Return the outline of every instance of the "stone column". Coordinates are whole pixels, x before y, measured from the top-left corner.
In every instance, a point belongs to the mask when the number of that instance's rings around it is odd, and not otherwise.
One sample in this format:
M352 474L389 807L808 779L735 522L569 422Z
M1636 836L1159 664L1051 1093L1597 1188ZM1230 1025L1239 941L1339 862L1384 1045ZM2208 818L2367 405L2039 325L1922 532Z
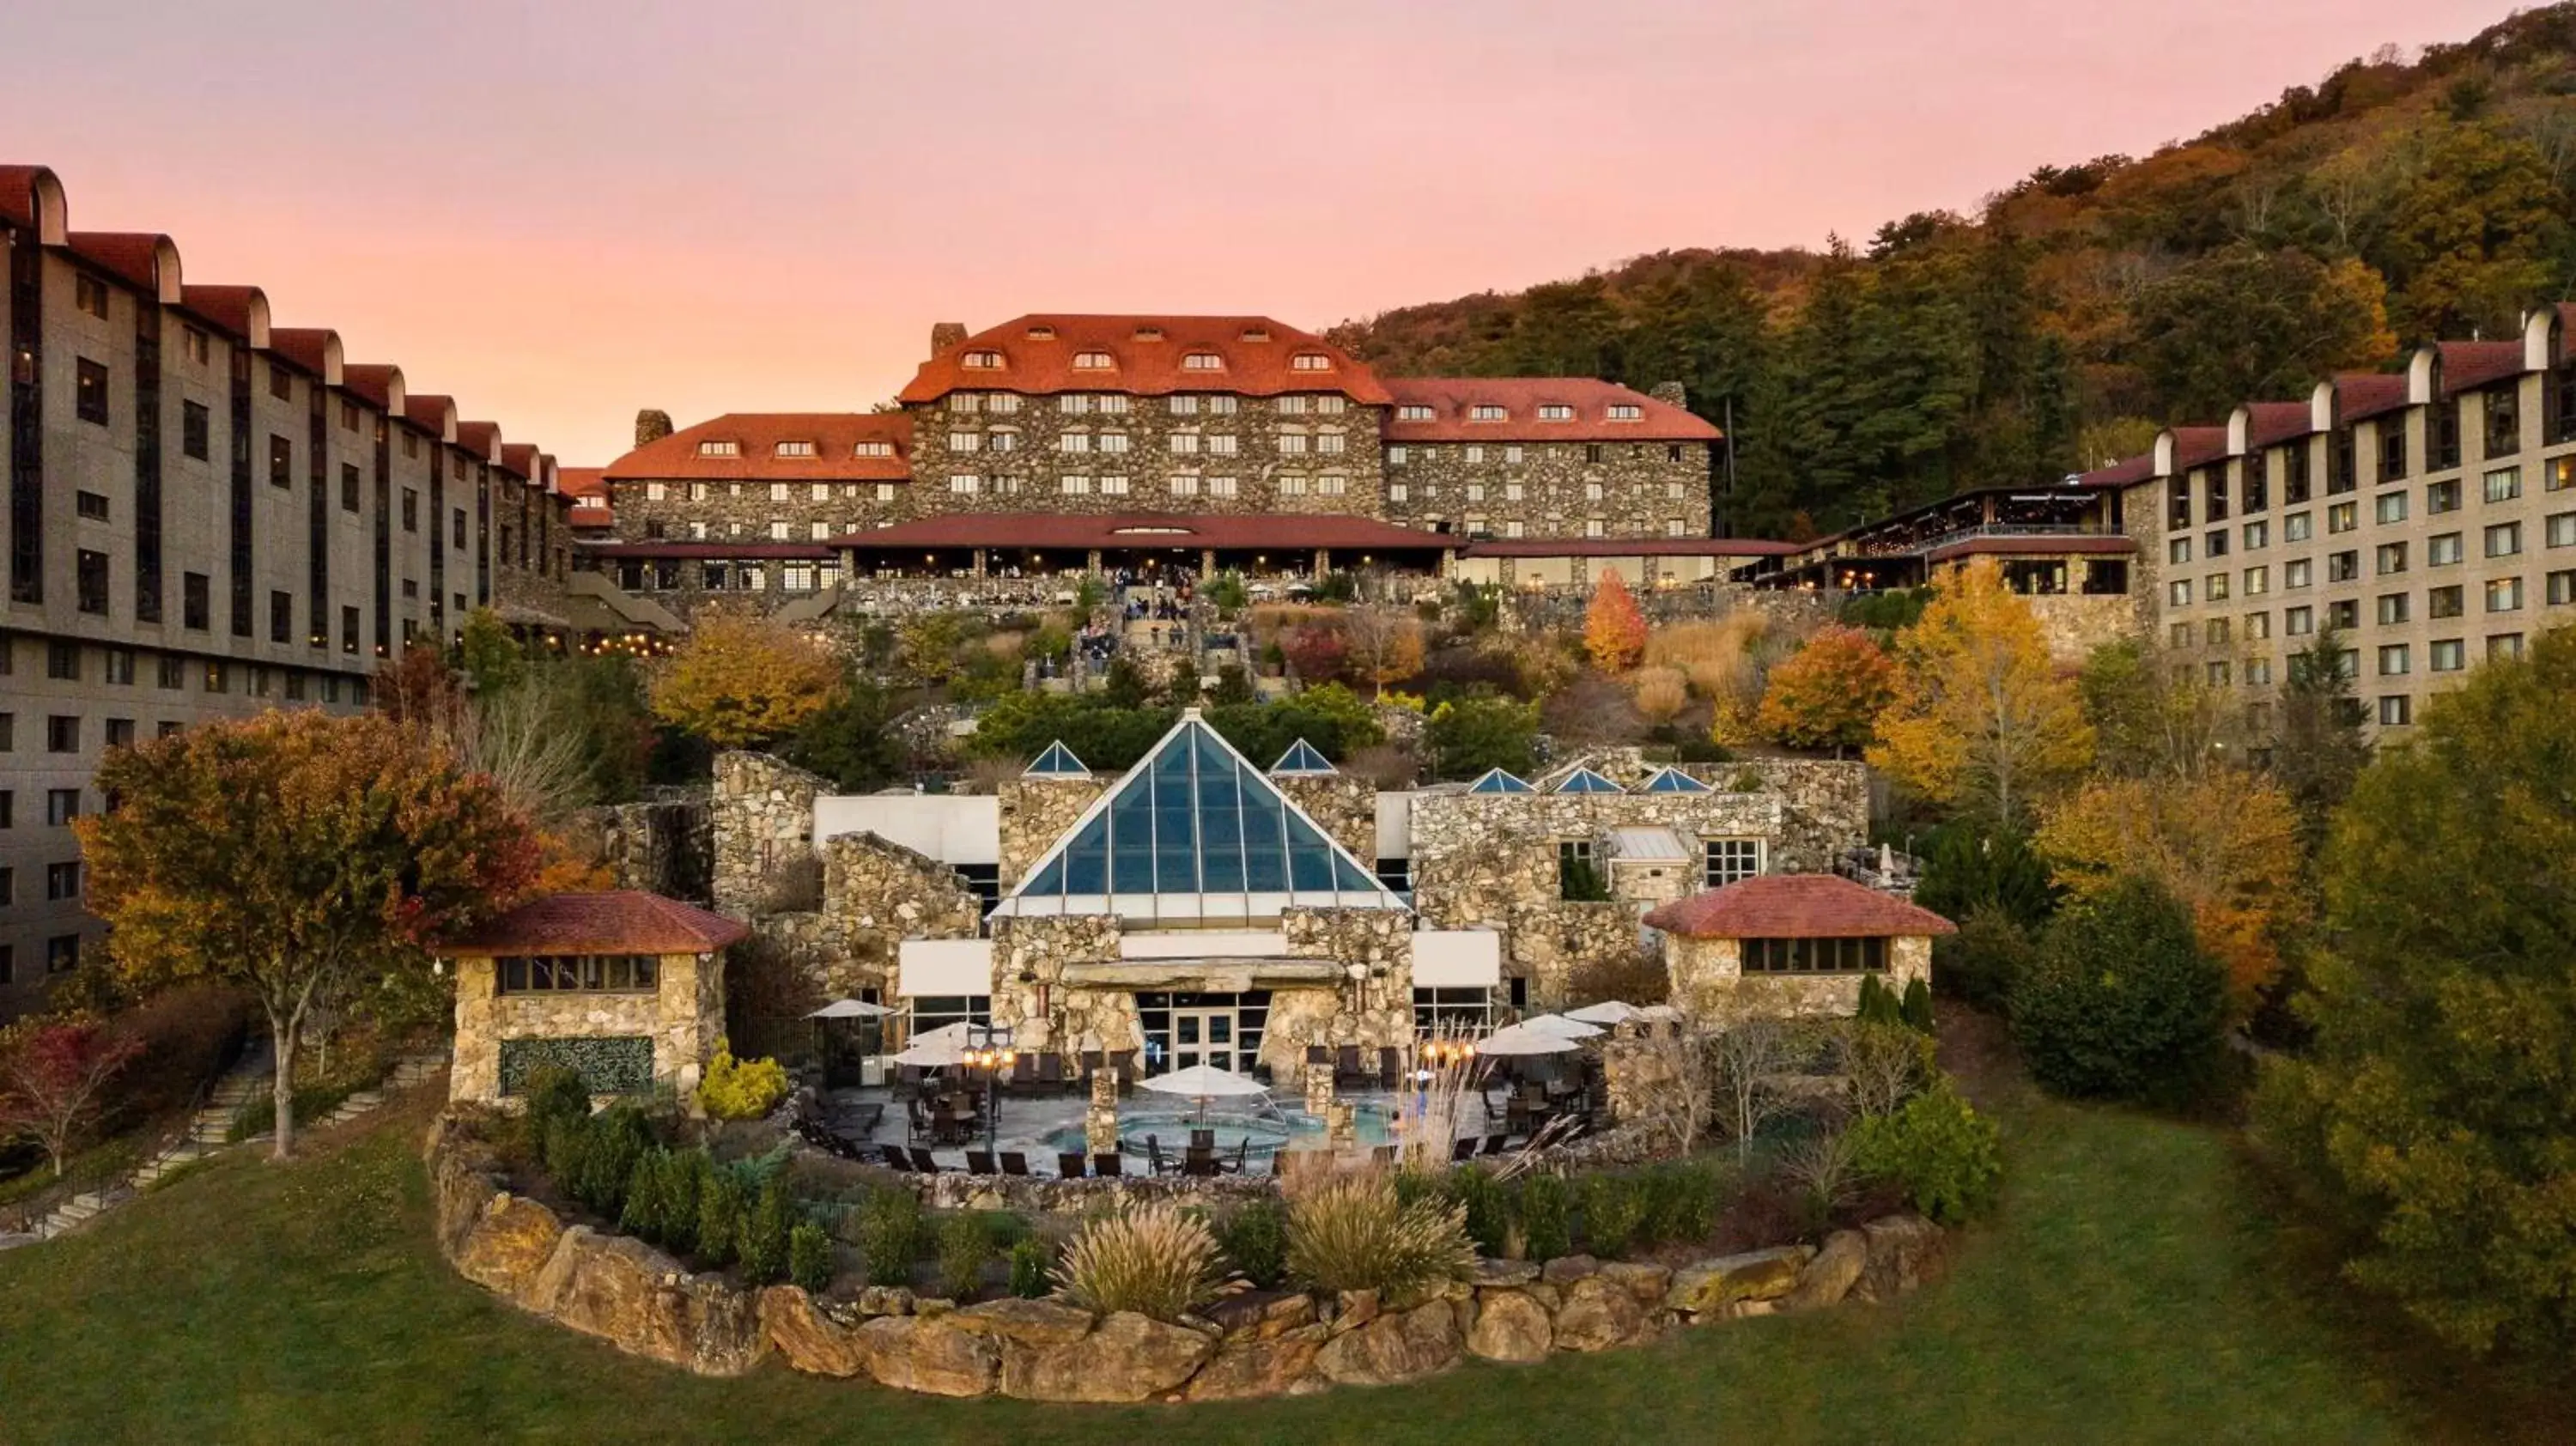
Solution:
M1094 1155L1118 1153L1119 1148L1117 1074L1113 1069L1105 1067L1090 1075L1091 1097L1085 1116L1086 1147Z
M1334 1069L1330 1063L1308 1063L1304 1068L1305 1112L1320 1117L1327 1115L1335 1100Z
M979 581L987 576L987 554L985 549L979 547L972 550L971 559L971 575Z
M1213 549L1202 548L1200 555L1200 575L1202 584L1216 576L1216 555Z
M1314 553L1314 573L1318 586L1331 569L1331 554L1329 549L1319 548Z
M1086 568L1088 576L1098 580L1102 575L1102 552L1098 549L1090 549L1087 554Z
M1328 1106L1326 1117L1326 1134L1329 1147L1336 1152L1350 1151L1356 1147L1356 1105L1344 1102L1335 1102Z

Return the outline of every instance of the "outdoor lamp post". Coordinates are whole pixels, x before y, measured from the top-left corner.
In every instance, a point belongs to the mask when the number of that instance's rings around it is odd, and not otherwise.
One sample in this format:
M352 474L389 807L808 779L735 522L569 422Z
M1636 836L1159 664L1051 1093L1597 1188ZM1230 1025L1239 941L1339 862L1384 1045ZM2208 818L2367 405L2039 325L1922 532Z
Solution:
M997 1149L997 1086L1000 1073L1013 1067L1016 1057L1007 1032L987 1027L970 1030L970 1039L980 1034L980 1039L961 1053L960 1060L969 1070L981 1072L984 1078L986 1094L987 1151Z

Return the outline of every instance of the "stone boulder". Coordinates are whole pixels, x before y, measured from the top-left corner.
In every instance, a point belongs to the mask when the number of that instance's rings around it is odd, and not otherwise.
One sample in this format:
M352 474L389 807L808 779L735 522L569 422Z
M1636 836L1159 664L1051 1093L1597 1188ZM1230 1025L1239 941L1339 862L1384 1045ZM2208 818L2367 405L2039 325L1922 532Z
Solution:
M1000 1379L1002 1393L1021 1399L1067 1402L1136 1402L1154 1398L1181 1387L1215 1351L1217 1341L1202 1332L1124 1311L1112 1313L1087 1335L1073 1342L1043 1349L1013 1342L1003 1350Z
M574 1329L606 1339L623 1351L677 1365L702 1375L729 1376L749 1371L766 1348L754 1297L714 1275L689 1275L668 1255L629 1237L602 1237L584 1225L568 1228L524 1295L525 1305Z
M1600 1275L1628 1290L1643 1305L1651 1307L1660 1304L1666 1292L1672 1273L1667 1267L1652 1263L1619 1261L1602 1264Z
M1592 1352L1627 1344L1636 1339L1647 1325L1643 1308L1630 1290L1609 1276L1596 1274L1575 1281L1567 1286L1554 1320L1554 1345L1561 1350Z
M1867 1260L1852 1293L1865 1300L1888 1300L1915 1289L1923 1280L1936 1276L1943 1265L1944 1235L1940 1228L1920 1215L1885 1216L1862 1224L1861 1231L1867 1245Z
M1448 1301L1441 1300L1404 1312L1381 1314L1366 1324L1330 1338L1315 1356L1316 1370L1338 1385L1389 1385L1418 1380L1448 1369L1460 1359L1461 1344L1455 1315Z
M961 1329L979 1332L1000 1341L1042 1351L1076 1344L1091 1332L1095 1319L1089 1311L1054 1300L1006 1298L957 1310L948 1322Z
M1538 1262L1487 1258L1479 1257L1467 1283L1478 1288L1503 1288L1523 1286L1541 1279L1541 1268Z
M1191 1401L1261 1397L1285 1393L1310 1376L1317 1354L1330 1335L1329 1328L1317 1321L1270 1336L1230 1337L1191 1379L1184 1395Z
M1749 1252L1698 1262L1674 1272L1664 1303L1670 1310L1716 1315L1741 1302L1775 1300L1793 1289L1810 1252L1807 1247L1794 1245Z
M957 1326L954 1317L883 1316L868 1320L856 1332L869 1375L881 1384L898 1389L958 1397L983 1395L992 1390L1000 1365L1000 1346L992 1336Z
M1546 1308L1526 1290L1506 1288L1479 1291L1477 1320L1465 1339L1466 1350L1477 1356L1497 1361L1528 1363L1544 1359L1554 1347L1554 1325Z
M1832 1233L1814 1258L1801 1270L1796 1285L1778 1300L1779 1309L1791 1312L1824 1308L1839 1303L1849 1295L1867 1263L1867 1239L1861 1231L1843 1230Z
M513 1302L523 1302L565 1234L565 1226L549 1208L525 1197L499 1192L491 1195L450 1252L456 1270L465 1278Z
M1549 1285L1564 1286L1597 1273L1600 1267L1596 1259L1588 1255L1573 1255L1550 1259L1542 1268L1540 1278Z
M1315 1298L1302 1292L1267 1293L1255 1291L1223 1297L1205 1307L1205 1317L1220 1330L1226 1340L1274 1340L1317 1321Z
M804 1289L790 1284L763 1288L758 1297L758 1311L764 1336L793 1369L813 1374L845 1378L864 1374L867 1368L867 1356L856 1328L842 1325L824 1312Z
M429 1175L435 1235L440 1249L452 1260L492 1199L502 1192L497 1159L488 1148L471 1139L445 1114L432 1124L428 1137L426 1166Z

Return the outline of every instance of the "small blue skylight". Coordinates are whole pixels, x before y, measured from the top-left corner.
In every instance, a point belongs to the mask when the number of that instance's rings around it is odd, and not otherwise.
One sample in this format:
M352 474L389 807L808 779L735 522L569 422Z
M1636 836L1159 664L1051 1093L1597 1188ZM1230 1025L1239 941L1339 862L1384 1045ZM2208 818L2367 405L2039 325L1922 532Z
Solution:
M1665 767L1650 778L1640 791L1649 794L1706 794L1714 792L1710 785L1670 767Z
M1509 772L1496 768L1479 777L1467 790L1472 794L1533 794L1538 791L1524 780Z
M1625 792L1618 785L1602 775L1588 768L1579 768L1555 786L1553 791L1560 794L1619 794Z
M1301 736L1281 756L1268 771L1272 776L1310 776L1333 775L1336 771L1328 759Z
M1054 741L1024 772L1024 776L1037 777L1086 778L1091 776L1090 770L1060 741Z

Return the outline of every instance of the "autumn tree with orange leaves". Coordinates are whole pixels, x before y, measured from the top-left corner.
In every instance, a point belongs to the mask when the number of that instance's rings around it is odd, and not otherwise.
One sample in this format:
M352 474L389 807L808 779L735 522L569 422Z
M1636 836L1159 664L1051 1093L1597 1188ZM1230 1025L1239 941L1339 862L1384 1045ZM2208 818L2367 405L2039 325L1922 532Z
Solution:
M107 754L96 777L118 806L75 823L89 867L88 907L111 925L110 959L127 982L143 988L199 977L234 984L257 995L269 1021L274 1049L275 1155L286 1158L294 1142L293 1090L297 1057L316 1001L339 989L427 971L432 939L517 903L538 875L540 846L528 820L484 774L468 771L436 733L375 714L341 717L294 709L204 725Z
M1895 665L1865 630L1830 624L1818 630L1799 652L1771 668L1756 719L1757 728L1775 741L1794 748L1832 748L1838 758L1848 749L1866 746L1873 737L1877 716L1894 697Z
M780 738L797 730L828 706L843 683L843 667L823 646L781 624L761 618L714 615L701 618L680 648L657 668L650 682L650 706L657 718L705 738L719 748L742 748Z
M1606 673L1623 673L1635 667L1645 651L1649 628L1634 598L1616 569L1604 569L1596 584L1586 613L1585 646L1595 665Z

